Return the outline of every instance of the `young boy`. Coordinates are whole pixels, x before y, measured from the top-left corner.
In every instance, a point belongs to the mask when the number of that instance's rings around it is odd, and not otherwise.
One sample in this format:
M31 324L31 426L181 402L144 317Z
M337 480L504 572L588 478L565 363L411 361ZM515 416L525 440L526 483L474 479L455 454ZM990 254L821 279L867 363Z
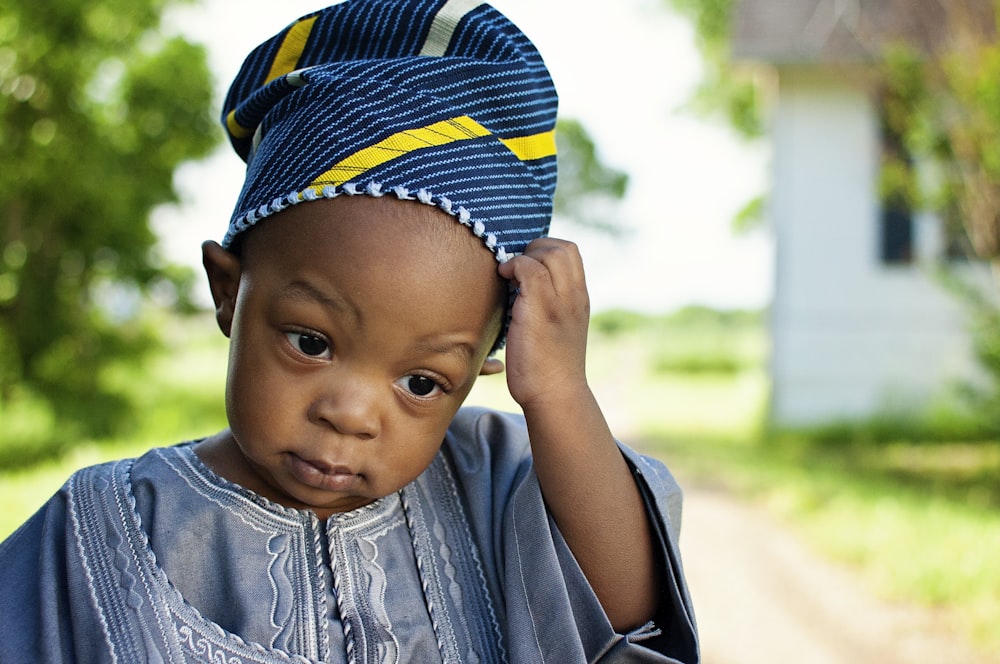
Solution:
M0 549L0 662L37 662L466 662L698 661L694 623L676 547L680 493L666 469L616 443L588 386L584 368L589 307L581 260L573 244L546 237L555 178L555 93L541 58L519 30L488 5L468 0L351 0L300 19L251 53L227 97L225 122L235 148L248 162L246 181L224 242L202 245L219 327L231 339L226 399L229 429L203 440L151 451L139 458L82 470ZM505 370L493 353L505 344L507 384L524 417L460 408L477 377Z

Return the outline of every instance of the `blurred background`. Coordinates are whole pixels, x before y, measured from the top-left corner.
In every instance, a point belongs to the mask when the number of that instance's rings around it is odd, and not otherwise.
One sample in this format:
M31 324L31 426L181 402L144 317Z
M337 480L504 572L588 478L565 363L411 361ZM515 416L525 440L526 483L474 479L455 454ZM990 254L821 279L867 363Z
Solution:
M688 493L682 544L708 662L1000 662L1000 313L995 269L1000 250L1000 53L993 0L641 0L554 2L494 1L538 44L560 92L560 183L552 234L577 240L585 257L593 308L589 373L618 437L668 463ZM226 88L249 50L297 17L327 3L292 0L283 3L164 0L41 3L13 0L0 8L0 536L13 532L79 466L205 435L222 428L227 342L215 327L200 266L200 241L222 238L241 182L242 163L225 143L216 117ZM515 410L502 378L481 380L470 401Z

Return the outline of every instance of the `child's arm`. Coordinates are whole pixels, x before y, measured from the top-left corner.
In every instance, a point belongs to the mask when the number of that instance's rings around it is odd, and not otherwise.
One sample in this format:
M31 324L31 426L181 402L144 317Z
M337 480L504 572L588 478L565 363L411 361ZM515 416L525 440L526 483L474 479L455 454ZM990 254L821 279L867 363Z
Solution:
M531 243L525 253L500 266L499 273L519 287L505 349L509 391L524 411L530 437L533 457L544 500L613 625L620 634L640 626L655 616L659 585L657 557L651 529L638 488L589 387L585 373L586 342L589 319L589 303L582 262L575 244L547 237Z

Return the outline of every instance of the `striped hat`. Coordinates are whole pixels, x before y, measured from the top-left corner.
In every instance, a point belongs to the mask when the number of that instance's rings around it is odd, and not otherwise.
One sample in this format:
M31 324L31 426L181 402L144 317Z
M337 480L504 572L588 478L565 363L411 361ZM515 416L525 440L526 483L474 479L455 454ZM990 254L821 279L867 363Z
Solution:
M240 234L262 219L305 201L348 195L393 196L440 208L470 229L502 262L523 251L530 241L548 233L556 175L554 130L557 104L556 92L539 52L514 24L490 6L475 0L349 0L301 18L255 49L248 57L224 101L223 121L234 147L247 163L246 179L223 244L231 247Z

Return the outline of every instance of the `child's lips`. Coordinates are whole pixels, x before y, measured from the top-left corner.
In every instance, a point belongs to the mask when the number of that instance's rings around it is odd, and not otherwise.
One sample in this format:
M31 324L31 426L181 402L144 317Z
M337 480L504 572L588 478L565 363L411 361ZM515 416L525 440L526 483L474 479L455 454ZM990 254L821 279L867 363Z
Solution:
M297 481L307 486L322 490L339 492L346 491L356 486L363 477L347 466L338 464L330 464L320 460L309 460L291 453L289 463L290 471Z

